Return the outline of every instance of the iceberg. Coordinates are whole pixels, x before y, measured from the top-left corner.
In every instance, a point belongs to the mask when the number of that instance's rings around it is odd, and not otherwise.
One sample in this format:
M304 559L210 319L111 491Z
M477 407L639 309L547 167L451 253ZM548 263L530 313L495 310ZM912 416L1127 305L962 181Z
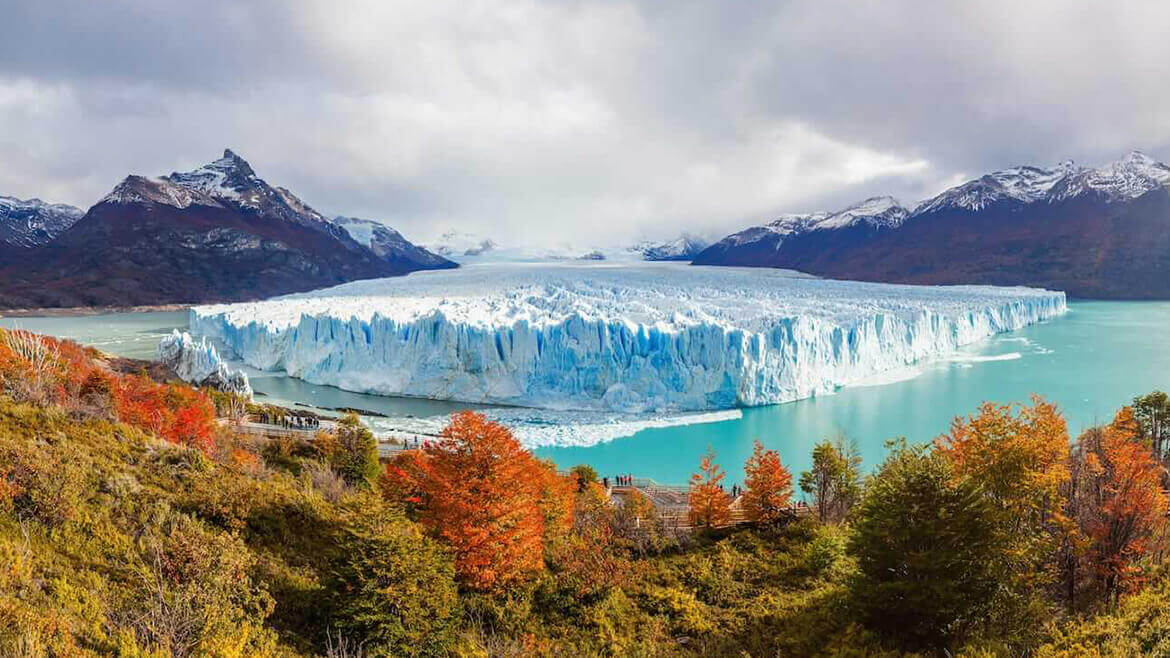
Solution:
M612 264L511 264L472 265L458 270L414 273L406 277L368 280L258 302L197 306L190 310L190 330L227 347L251 366L357 392L549 409L646 413L707 411L786 402L828 392L925 359L943 357L968 344L1063 314L1067 309L1063 292L1018 287L894 285L818 279L794 272L656 263Z
M251 398L253 394L247 374L241 371L229 369L219 355L215 347L207 342L206 337L197 343L188 332L179 332L176 328L171 335L163 338L156 349L156 359L170 367L181 380L199 386L206 386L219 390L239 394Z

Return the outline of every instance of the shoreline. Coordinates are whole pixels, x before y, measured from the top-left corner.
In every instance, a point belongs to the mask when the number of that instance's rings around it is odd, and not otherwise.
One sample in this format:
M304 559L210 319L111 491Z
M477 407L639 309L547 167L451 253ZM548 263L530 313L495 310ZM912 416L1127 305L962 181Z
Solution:
M14 309L0 310L0 318L7 317L73 317L121 313L146 312L187 311L193 304L160 304L157 305L119 306L65 307Z

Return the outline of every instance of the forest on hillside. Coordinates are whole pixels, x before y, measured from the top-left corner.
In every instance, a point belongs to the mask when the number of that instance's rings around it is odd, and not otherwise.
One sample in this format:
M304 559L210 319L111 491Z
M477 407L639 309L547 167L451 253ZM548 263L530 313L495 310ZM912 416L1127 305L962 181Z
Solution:
M258 440L232 428L244 400L122 369L94 349L20 331L0 331L0 655L9 656L782 656L1170 656L1170 577L1166 565L1170 402L1162 392L1139 397L1107 423L1072 438L1058 408L1040 397L1019 405L984 404L921 447L893 437L883 463L864 466L847 439L817 443L809 471L791 474L782 455L757 443L733 498L715 453L695 465L685 528L661 518L653 503L632 490L618 500L586 464L564 473L526 451L507 428L470 412L454 415L440 438L380 463L374 436L353 416L309 440ZM798 490L810 501L808 508L793 507Z

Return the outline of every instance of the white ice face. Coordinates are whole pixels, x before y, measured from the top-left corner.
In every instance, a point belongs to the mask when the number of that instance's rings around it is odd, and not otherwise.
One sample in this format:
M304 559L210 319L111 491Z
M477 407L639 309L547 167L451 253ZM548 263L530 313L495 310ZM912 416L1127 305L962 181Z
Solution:
M192 384L201 385L212 382L218 388L250 397L253 393L246 373L229 369L219 355L215 347L208 343L205 337L197 342L188 333L174 330L171 335L163 338L156 349L156 358L171 368L179 379Z
M292 376L353 391L547 408L638 412L722 409L782 402L815 395L921 359L945 354L962 345L1064 313L1064 293L1024 288L906 286L820 280L785 271L654 264L496 264L359 282L263 302L196 307L191 312L191 331L220 340L251 365L263 369L284 369Z

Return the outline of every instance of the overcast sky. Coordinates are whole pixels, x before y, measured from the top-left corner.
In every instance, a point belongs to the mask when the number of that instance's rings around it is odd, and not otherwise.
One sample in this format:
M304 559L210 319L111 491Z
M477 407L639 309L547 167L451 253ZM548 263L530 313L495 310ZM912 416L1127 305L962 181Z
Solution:
M786 212L832 209L866 196L889 193L911 203L987 170L1023 163L1050 164L1068 157L1095 166L1137 148L1164 159L1170 151L1170 3L1125 1L867 2L500 0L197 2L0 0L0 194L90 206L128 173L159 174L194 168L229 147L250 161L261 178L287 187L318 210L379 219L422 241L449 228L485 234L507 243L606 243L696 231L720 235Z

